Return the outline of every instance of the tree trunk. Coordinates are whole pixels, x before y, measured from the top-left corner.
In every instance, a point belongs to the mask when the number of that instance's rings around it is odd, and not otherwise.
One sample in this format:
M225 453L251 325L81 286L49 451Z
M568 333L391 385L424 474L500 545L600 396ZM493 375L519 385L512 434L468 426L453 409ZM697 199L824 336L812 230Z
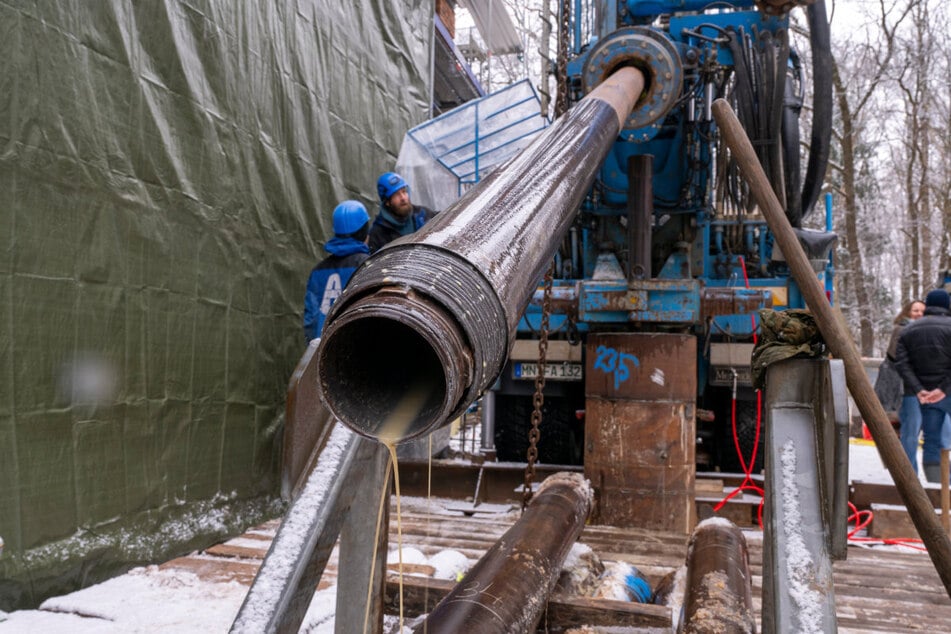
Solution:
M874 331L869 293L865 283L863 257L859 242L857 221L858 209L855 184L856 174L855 143L855 124L850 103L839 73L837 61L833 60L833 80L836 97L840 112L842 129L840 140L842 157L841 161L842 187L845 213L844 217L847 251L850 262L848 267L851 285L855 293L856 309L859 319L859 347L861 356L872 356L874 349Z

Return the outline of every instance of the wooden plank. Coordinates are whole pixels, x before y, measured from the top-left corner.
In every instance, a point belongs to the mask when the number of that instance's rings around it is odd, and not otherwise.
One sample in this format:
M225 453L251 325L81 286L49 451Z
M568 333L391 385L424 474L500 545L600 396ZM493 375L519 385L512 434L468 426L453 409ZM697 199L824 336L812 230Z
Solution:
M546 612L545 621L550 630L583 625L598 626L671 628L671 615L669 607L563 595L555 592L551 597ZM455 586L454 581L408 576L404 576L402 582L404 616L411 617L430 612ZM390 574L387 579L385 612L390 615L399 613L399 578Z
M689 534L694 524L694 429L693 404L685 402L658 402L627 400L609 400L589 396L586 400L585 453L585 475L594 485L597 502L593 518L595 523L617 526L630 526Z
M233 557L262 560L267 551L267 546L263 549L245 547L243 546L232 546L225 544L218 544L205 550L205 553L222 557Z
M873 514L872 521L868 528L869 536L874 538L883 539L905 538L918 539L919 535L910 515L905 506L886 504L872 503L871 510Z
M692 401L696 398L697 376L696 336L662 333L607 333L589 335L587 346L585 384L586 395L611 399L626 398L648 401Z
M200 580L215 582L226 582L235 581L244 585L250 585L260 566L260 561L213 558L201 558L189 556L184 556L161 564L158 569L167 570L181 570L189 572L197 576Z
M884 504L903 505L903 500L894 485L889 484L858 482L850 482L850 501L860 510L870 510L872 503ZM940 509L940 486L925 484L923 488L928 498L936 509Z

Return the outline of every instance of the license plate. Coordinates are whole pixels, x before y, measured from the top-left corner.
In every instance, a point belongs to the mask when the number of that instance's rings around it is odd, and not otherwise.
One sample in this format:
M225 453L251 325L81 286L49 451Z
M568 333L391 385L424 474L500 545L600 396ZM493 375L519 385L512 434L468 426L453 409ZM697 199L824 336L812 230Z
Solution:
M734 369L736 370L736 378L737 384L747 386L752 385L751 368L747 367L737 367L735 368L721 366L717 366L712 369L710 384L720 386L732 386L734 381Z
M545 368L545 376L546 380L555 380L578 381L583 378L583 365L579 363L561 362L546 363ZM518 362L513 364L513 375L515 379L535 379L538 375L538 364L534 363Z

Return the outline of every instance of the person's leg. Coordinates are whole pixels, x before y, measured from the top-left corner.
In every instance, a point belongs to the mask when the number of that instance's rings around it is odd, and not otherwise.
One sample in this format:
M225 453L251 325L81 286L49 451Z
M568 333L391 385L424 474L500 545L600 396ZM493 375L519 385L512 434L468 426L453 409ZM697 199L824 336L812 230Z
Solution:
M922 430L924 437L922 456L922 462L928 482L940 482L941 477L940 470L940 450L943 445L942 440L943 427L947 416L951 411L951 397L947 397L938 403L921 406Z
M900 440L906 454L916 473L918 472L918 449L921 426L921 408L916 395L905 395L902 399L899 411L900 429ZM948 430L951 432L951 425Z
M922 430L924 437L922 456L922 462L926 477L929 482L934 482L936 477L940 482L940 435L945 416L945 412L932 405L921 406Z

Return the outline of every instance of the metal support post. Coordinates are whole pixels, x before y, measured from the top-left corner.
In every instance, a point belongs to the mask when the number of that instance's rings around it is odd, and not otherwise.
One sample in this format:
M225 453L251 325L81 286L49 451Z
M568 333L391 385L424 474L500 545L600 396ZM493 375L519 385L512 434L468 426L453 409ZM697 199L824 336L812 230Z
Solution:
M383 593L385 586L390 502L389 453L382 444L363 440L368 445L353 465L354 473L362 474L357 480L355 496L340 533L335 620L335 633L348 634L354 632L377 633L382 631L383 619ZM369 590L369 609L366 604Z

